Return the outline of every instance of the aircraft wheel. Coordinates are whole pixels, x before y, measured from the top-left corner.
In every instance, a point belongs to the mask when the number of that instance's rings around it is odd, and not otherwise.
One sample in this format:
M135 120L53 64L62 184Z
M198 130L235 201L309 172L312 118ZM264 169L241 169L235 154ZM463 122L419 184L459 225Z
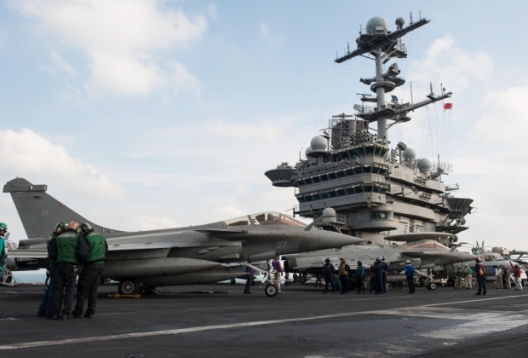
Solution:
M265 294L269 297L275 297L277 294L277 289L275 285L271 284L267 284L265 287Z
M119 282L118 288L119 294L124 295L129 295L138 294L140 291L140 284L138 280L134 279L126 279Z
M430 283L430 284L426 286L428 290L436 290L436 284L434 283Z
M231 286L232 285L235 285L236 283L235 277L234 279L233 277L230 281Z
M454 281L453 279L449 278L446 283L448 285L446 286L453 287L455 282Z

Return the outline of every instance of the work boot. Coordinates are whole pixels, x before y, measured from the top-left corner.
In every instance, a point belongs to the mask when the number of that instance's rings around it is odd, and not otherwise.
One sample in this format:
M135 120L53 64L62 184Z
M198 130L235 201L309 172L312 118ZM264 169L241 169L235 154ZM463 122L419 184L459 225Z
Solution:
M43 312L38 312L36 316L37 317L42 318L40 317L45 317L45 313Z
M83 314L78 312L76 312L74 311L71 316L74 318L82 318L83 316Z
M84 316L84 318L92 318L94 317L94 313L90 312L86 312Z

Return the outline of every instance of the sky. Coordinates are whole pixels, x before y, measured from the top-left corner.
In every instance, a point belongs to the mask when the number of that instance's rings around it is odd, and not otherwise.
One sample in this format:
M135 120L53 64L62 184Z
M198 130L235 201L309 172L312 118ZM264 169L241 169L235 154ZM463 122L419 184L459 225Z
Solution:
M435 94L443 87L452 92L453 110L443 111L441 102L411 113L412 121L392 127L388 133L393 147L400 141L417 150L417 156L450 163L452 171L442 181L461 187L453 195L474 199L474 212L465 218L470 229L458 235L461 241L528 251L523 232L528 192L522 185L528 176L526 135L528 124L524 102L528 96L528 74L523 54L528 28L525 18L528 7L524 2L469 1L367 1L261 1L63 0L0 1L0 183L20 176L35 184L48 184L48 193L97 224L120 230L131 231L201 224L261 211L273 210L291 214L297 203L292 188L274 188L263 173L282 162L295 163L333 114L353 114L353 105L360 102L356 93L369 93L370 89L357 80L374 75L374 63L362 56L338 65L333 59L344 54L348 42L353 50L360 30L374 16L384 17L393 31L395 18L424 17L433 21L404 37L409 58L396 61L407 84L392 92L404 101L413 101L424 99L432 83ZM0 220L7 223L14 241L27 238L9 194L0 195Z

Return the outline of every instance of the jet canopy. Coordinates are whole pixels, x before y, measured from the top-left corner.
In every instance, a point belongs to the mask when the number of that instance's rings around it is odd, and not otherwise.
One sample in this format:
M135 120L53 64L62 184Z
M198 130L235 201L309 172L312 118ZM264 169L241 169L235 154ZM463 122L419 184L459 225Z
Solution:
M268 212L263 212L235 218L227 220L223 222L226 228L241 226L262 225L281 225L299 227L306 227L306 224L291 217L278 212L270 211Z
M450 248L436 241L432 240L418 240L420 241L411 242L404 245L409 249L441 249L450 250Z

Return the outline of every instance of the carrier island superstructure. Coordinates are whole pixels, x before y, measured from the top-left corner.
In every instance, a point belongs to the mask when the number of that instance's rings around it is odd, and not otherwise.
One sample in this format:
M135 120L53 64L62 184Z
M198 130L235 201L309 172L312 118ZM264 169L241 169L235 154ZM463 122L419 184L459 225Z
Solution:
M299 206L294 209L294 214L319 220L328 229L350 234L377 244L386 244L396 241L404 241L435 236L447 245L457 240L456 234L467 229L464 217L471 212L473 199L453 197L452 191L458 189L458 185L445 185L441 176L447 173L448 165L417 157L416 151L401 142L391 149L388 130L391 126L410 121L409 112L435 102L448 100L452 94L442 89L439 95L434 94L432 88L425 100L414 103L400 103L392 97L390 101L385 95L405 83L397 64L393 62L385 71L384 66L392 58L403 59L407 57L407 51L401 39L404 35L430 22L423 18L406 26L402 18L396 20L396 30L391 32L386 21L380 17L371 18L356 41L357 49L337 58L334 62L341 63L361 55L375 61L375 77L361 78L360 82L368 86L375 95L361 95L362 104L353 105L356 113L332 116L327 130L312 139L310 145L305 152L306 158L292 166L284 162L265 174L276 187L294 187ZM374 121L377 125L377 130L368 128ZM330 220L323 220L327 215Z

